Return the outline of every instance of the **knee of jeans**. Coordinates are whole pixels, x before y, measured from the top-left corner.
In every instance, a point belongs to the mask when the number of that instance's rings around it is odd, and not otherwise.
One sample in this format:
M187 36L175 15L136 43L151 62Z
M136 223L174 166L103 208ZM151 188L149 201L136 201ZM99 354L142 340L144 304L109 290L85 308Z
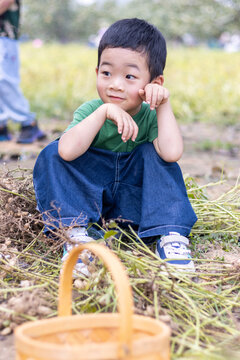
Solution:
M54 157L59 157L58 152L58 141L53 141L44 148L40 153L38 158L43 157L41 158L47 159L48 163Z
M160 164L165 167L177 168L180 166L176 163L178 162L167 162L160 157L157 153L153 144L151 143L145 143L140 145L136 148L138 156L139 156L146 161L156 161L156 164Z
M147 142L149 143L145 143L140 145L135 149L138 154L141 154L142 157L145 158L151 157L156 154L157 154L153 145L154 144Z
M148 142L140 145L137 147L138 151L138 153L143 159L148 161L149 160L153 161L153 159L159 163L159 162L165 165L165 166L168 164L175 164L173 163L168 163L161 158L157 153L153 144Z
M61 158L58 154L58 143L55 141L46 146L40 153L37 158L33 171L33 178L38 178L43 173L47 174L51 169L55 169L56 166Z

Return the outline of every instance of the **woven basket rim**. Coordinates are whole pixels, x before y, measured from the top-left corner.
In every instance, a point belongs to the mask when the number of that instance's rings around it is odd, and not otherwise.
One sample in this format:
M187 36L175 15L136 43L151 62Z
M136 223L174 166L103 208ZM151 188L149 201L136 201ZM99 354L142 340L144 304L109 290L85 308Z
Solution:
M110 314L112 313L103 313L101 314L88 314L60 317L44 320L39 320L32 322L23 324L15 329L16 341L16 348L24 346L28 346L28 354L33 350L37 352L38 350L47 354L51 360L51 354L55 353L55 356L59 354L67 353L75 355L79 354L79 351L84 352L88 352L90 358L92 353L92 359L94 359L94 354L100 353L104 350L116 357L119 345L119 341L109 341L102 343L93 343L71 344L71 346L65 344L51 343L32 338L24 333L34 327L38 327L49 324L49 322L64 323L71 319L71 323L76 322L79 326L79 321L86 320L89 318L101 318L109 321L111 319L117 323L119 316L118 313ZM170 335L170 328L164 323L155 319L141 315L133 315L133 324L134 326L133 330L140 330L147 335L132 341L133 349L132 355L135 356L145 353L147 354L151 351L152 347L156 350L163 351L163 343L169 339ZM151 329L148 331L143 327L147 324L152 325L152 335L149 336ZM106 327L106 320L101 327L111 328L115 326L111 324ZM85 326L80 328L83 330L89 328Z

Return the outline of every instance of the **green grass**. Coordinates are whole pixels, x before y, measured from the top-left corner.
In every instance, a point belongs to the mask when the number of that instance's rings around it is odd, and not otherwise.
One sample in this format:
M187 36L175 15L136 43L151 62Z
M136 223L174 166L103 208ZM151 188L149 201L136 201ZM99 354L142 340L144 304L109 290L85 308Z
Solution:
M23 91L30 102L33 110L38 113L38 117L42 117L49 118L54 117L70 121L74 110L84 102L96 96L95 83L96 51L81 46L73 45L45 45L41 48L34 48L29 44L23 44L21 48L22 68L21 66L22 85Z
M203 139L205 140L198 141L194 146L195 149L199 151L217 151L219 150L234 151L234 149L235 145L229 142L222 142L222 141L218 139L213 141L210 139Z
M170 91L173 108L177 118L182 122L204 121L206 122L226 125L238 123L240 118L239 98L240 94L240 73L238 69L240 61L240 53L229 54L218 50L211 50L203 48L190 49L178 48L168 48L167 65L165 71L165 85ZM62 45L56 44L47 44L40 48L34 48L31 43L23 43L21 47L21 64L22 88L31 105L33 111L37 112L38 117L50 118L54 117L70 121L74 110L85 101L97 97L95 68L97 60L97 50L88 48L84 46L75 44Z
M182 121L190 122L193 121L203 121L211 123L228 125L238 123L240 116L239 98L240 94L240 74L238 68L240 61L240 53L229 54L218 50L211 50L200 48L196 49L169 49L168 65L166 71L166 84L170 89L172 96L172 103L176 116Z

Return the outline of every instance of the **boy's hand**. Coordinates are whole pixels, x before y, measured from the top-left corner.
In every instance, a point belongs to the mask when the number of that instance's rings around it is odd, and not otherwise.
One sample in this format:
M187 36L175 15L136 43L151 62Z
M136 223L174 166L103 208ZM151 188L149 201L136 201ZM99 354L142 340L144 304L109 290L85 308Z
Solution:
M150 105L150 109L153 110L163 104L167 102L170 94L168 90L162 86L158 84L154 83L148 83L145 88L139 90L139 94L143 101L145 101Z
M130 137L133 142L136 138L138 133L138 127L136 123L130 115L125 111L118 106L114 104L106 103L106 118L107 118L113 121L114 123L118 128L118 133L123 135L121 137L123 142L129 141Z

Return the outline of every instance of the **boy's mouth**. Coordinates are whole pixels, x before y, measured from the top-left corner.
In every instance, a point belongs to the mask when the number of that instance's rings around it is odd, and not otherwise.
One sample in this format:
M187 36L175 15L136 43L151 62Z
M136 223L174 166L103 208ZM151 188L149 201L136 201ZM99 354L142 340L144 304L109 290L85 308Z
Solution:
M125 99L118 96L109 95L108 97L112 100L115 101L122 101Z

